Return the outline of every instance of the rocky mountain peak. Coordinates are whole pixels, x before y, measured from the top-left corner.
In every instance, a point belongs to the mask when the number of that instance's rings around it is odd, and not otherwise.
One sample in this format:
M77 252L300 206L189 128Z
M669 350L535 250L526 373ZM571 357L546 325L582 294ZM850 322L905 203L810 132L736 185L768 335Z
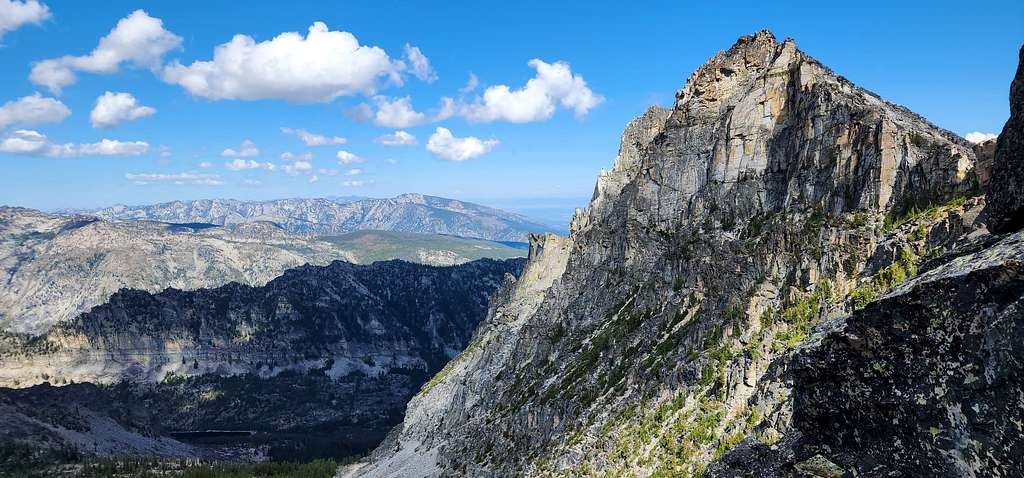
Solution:
M676 109L688 111L692 114L706 113L717 114L719 102L733 95L736 88L753 78L761 75L768 68L773 65L782 48L770 31L763 30L754 34L741 37L731 48L720 52L706 62L693 73L682 90L678 91L676 97ZM791 42L787 41L786 46L796 48Z
M395 198L396 201L400 203L421 204L426 204L426 196L422 194L418 193L406 193L400 195Z
M817 208L832 217L857 210L902 211L978 191L988 172L975 167L975 153L963 139L853 84L799 50L791 39L779 44L768 30L740 38L733 47L714 56L692 74L670 110L654 106L626 127L613 169L601 172L590 207L573 217L571 231L581 231L624 207L650 217L663 228L681 217L697 223L712 219L723 225L736 224L736 219L760 213ZM633 182L636 190L620 200L620 194Z
M798 50L794 41L778 42L769 31L742 37L733 47L714 56L690 77L671 109L653 107L627 125L612 169L600 173L590 205L572 218L570 237L532 236L529 262L518 281L504 285L470 346L410 402L404 423L367 461L344 471L352 476L696 476L717 456L758 427L765 436L778 436L786 426L784 383L768 374L769 363L805 342L815 325L867 303L913 272L923 257L949 247L975 228L980 193L975 153L964 140L856 86ZM915 215L916 208L932 211L926 216Z

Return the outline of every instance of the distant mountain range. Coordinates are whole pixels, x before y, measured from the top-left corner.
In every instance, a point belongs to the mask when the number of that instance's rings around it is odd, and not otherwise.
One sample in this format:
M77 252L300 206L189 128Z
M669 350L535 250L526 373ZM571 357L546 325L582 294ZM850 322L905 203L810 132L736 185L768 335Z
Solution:
M221 227L202 222L174 224L148 221L109 222L90 216L56 216L29 209L0 208L0 329L36 333L61 320L66 320L103 302L121 288L132 288L156 292L172 287L185 290L223 285L232 281L259 286L280 275L287 269L307 264L323 265L338 259L356 263L367 263L379 260L399 259L433 265L453 265L485 257L500 259L525 256L526 250L497 242L449 236L373 231L327 236L291 233L272 223L252 221Z
M462 201L418 194L404 194L396 197L387 199L329 198L285 199L266 201L243 201L228 199L177 201L152 205L136 206L119 205L87 212L111 221L144 220L178 223L206 223L218 225L230 225L255 221L272 222L291 232L325 234L337 234L363 230L375 230L443 234L492 240L526 242L528 233L547 232L554 228L521 215Z
M169 432L216 430L255 430L274 458L282 459L326 452L339 457L361 453L381 440L400 419L406 402L427 380L468 344L473 332L487 312L491 293L520 273L525 258L498 261L487 259L442 268L393 260L360 266L338 260L328 265L293 268L260 288L234 283L217 288L186 291L171 289L155 294L137 290L121 290L107 302L36 337L0 333L0 386L22 387L45 382L58 385L75 384L66 392L46 386L0 391L0 474L6 451L32 450L31 456L47 455L46 462L61 461L60 452L109 455L124 454L212 458L210 452L170 439ZM82 381L106 385L101 388L86 386Z

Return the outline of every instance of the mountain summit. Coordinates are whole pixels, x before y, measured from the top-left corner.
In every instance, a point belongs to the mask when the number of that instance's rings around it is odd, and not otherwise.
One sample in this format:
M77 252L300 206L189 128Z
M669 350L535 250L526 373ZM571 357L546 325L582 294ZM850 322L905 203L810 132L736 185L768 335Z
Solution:
M855 85L799 50L791 39L779 43L768 30L744 37L700 67L679 91L672 109L653 107L626 127L613 169L599 176L591 204L573 218L569 238L536 237L522 278L502 289L470 346L411 400L403 424L364 462L341 469L340 476L699 476L742 443L778 444L793 428L794 397L788 361L891 289L932 264L928 262L984 233L976 219L984 203L975 153L963 139ZM788 465L835 467L841 471L868 466L840 455L811 458L800 448ZM977 452L950 441L935 470ZM933 406L960 406L930 394ZM931 424L940 430L958 430L956 423Z

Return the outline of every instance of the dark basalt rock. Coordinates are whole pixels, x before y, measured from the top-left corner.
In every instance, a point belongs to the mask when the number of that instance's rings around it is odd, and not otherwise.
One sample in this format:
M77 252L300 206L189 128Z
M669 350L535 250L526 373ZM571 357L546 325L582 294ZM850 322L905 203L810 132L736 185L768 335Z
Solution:
M1010 117L999 136L996 149L991 182L986 198L989 230L994 233L1004 233L1016 231L1024 227L1024 46L1020 52L1020 62L1010 89Z
M727 455L710 470L713 477L753 476L766 477L798 476L812 468L817 476L1024 476L1024 411L1021 392L1024 375L1024 265L1020 233L979 252L958 256L851 316L842 329L828 335L817 345L798 353L788 365L793 381L793 428L784 440L772 446L748 442Z

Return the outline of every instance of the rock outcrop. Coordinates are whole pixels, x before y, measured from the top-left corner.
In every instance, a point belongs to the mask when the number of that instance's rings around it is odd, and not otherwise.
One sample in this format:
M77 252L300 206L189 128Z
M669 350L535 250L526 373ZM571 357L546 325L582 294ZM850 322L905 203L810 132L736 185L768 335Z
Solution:
M1017 72L1010 89L1010 116L998 138L993 168L993 177L987 198L988 205L986 209L988 226L993 233L1003 233L1015 231L1024 227L1024 165L1024 46L1021 47Z
M706 477L778 477L822 476L1024 476L1024 440L1021 436L1024 410L1021 394L1024 371L1024 233L1015 233L977 248L951 253L940 265L911 280L844 320L835 330L823 332L822 340L775 365L791 379L793 423L783 439L771 445L748 439L711 468Z
M627 127L615 165L600 176L591 204L573 218L570 237L537 240L521 279L500 289L490 312L468 348L411 400L404 421L367 460L339 471L339 476L697 476L744 440L770 444L786 437L793 420L792 383L776 364L820 338L819 330L866 306L917 273L919 266L984 234L977 218L984 204L974 150L963 139L850 83L796 48L792 41L779 42L766 31L745 37L701 66L678 93L672 110L652 108Z
M272 222L291 232L325 234L339 234L362 230L373 230L452 235L501 241L525 241L528 233L549 231L551 228L519 215L467 202L419 194L404 194L393 198L379 199L335 200L321 198L303 199L286 199L269 201L207 200L180 201L144 206L115 206L90 212L108 220L144 220L183 223L195 222L228 225L256 221Z
M976 167L979 185L983 190L987 190L990 181L997 143L997 139L991 139L975 144L973 147L976 157Z

